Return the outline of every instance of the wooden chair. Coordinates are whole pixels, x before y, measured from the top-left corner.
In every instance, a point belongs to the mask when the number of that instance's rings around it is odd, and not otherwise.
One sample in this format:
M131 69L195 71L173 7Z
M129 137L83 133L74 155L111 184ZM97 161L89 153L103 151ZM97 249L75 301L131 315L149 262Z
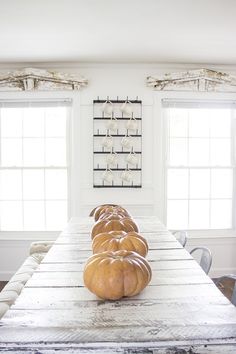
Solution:
M206 247L197 247L193 249L190 252L191 256L193 254L197 255L198 253L200 256L200 260L198 261L201 267L207 275L209 273L212 263L212 255L210 250Z
M173 234L181 245L184 247L185 247L187 240L188 235L186 231L180 230L182 231L177 231L173 232Z
M231 300L232 304L236 306L236 275L232 274L228 274L230 275L226 275L216 278L212 279L217 286L219 286L220 282L224 281L225 280L234 280L234 287Z

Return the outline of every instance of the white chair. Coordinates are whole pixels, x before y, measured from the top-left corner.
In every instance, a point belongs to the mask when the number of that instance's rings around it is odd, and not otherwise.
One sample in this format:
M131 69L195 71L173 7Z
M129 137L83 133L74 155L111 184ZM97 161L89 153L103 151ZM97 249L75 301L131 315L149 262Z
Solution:
M212 255L210 250L206 247L197 247L193 249L190 252L191 255L195 254L196 257L200 257L200 259L198 259L198 262L206 274L208 274L210 270L212 263Z
M187 240L188 236L187 231L180 230L182 231L177 231L173 232L173 234L181 245L184 247L185 247Z

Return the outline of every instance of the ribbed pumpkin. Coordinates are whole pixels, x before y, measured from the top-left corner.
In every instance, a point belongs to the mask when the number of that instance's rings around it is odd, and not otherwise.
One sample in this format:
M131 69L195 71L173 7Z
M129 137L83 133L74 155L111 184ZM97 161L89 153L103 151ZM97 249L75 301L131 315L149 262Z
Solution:
M98 207L95 211L94 216L95 221L98 221L102 215L109 213L119 213L127 217L130 217L129 213L122 207L117 205L118 206L114 206L110 205L110 206L105 205L107 206L102 206Z
M134 231L138 232L139 231L137 226L133 220L129 218L122 218L124 219L117 220L111 219L113 220L99 220L93 227L91 233L91 237L92 239L97 235L104 232L115 231L124 231L128 232L130 231Z
M96 254L90 257L87 262L84 271L84 284L91 292L104 299L116 300L126 296L134 296L138 294L147 286L151 279L152 272L149 264L145 258L134 252L130 251L120 250L122 251L110 252L109 251Z
M97 206L91 210L90 214L88 215L90 216L94 216L96 210L99 208L107 207L112 206L119 206L115 204L103 204L98 206Z
M99 221L102 220L119 220L124 218L128 218L127 217L124 213L116 211L117 212L107 212L102 213L100 217L99 216Z
M115 251L122 250L133 251L139 254L144 257L148 254L148 245L146 239L135 231L128 232L122 231L109 231L111 232L101 233L95 236L93 240L92 247L93 253L97 253L107 251Z

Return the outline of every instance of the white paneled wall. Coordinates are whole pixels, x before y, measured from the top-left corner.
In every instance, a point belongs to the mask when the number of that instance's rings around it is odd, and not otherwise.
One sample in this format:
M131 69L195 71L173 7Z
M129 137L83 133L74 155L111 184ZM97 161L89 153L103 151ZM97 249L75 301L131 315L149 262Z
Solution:
M187 69L200 67L192 65L183 66L130 64L118 65L113 64L87 65L51 65L42 64L33 66L71 73L80 73L90 80L88 87L81 90L77 95L79 95L80 105L76 104L74 111L73 133L73 154L74 176L73 202L71 206L71 215L88 215L89 211L96 205L107 202L121 204L128 208L133 215L158 215L162 220L164 205L161 196L163 187L161 183L162 168L161 164L162 154L162 123L154 105L154 91L150 88L146 87L145 80L148 75L176 71L183 71ZM122 99L128 97L134 100L137 96L143 102L142 141L142 189L109 189L93 188L93 102L98 96L101 100L107 97L114 98L118 97ZM188 248L192 248L198 245L204 245L211 248L214 260L211 275L217 275L236 271L236 259L233 254L236 244L236 238L223 236L212 239L205 235L201 238L192 238L188 243ZM9 279L10 275L16 270L27 255L29 244L22 235L22 240L15 240L0 241L0 280ZM27 66L22 64L8 66L1 64L0 70L4 72ZM236 68L207 66L210 68L232 73L236 72ZM51 239L55 238L54 234Z
M10 241L5 240L1 240L0 243L0 281L4 280L2 281L9 280L16 270L20 267L24 260L29 254L29 249L31 241L27 240L17 241L8 240Z

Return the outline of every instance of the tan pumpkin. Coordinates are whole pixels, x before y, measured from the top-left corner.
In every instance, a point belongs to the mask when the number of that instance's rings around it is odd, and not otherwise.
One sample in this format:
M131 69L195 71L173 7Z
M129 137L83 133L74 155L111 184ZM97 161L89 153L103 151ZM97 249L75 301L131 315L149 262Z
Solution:
M95 236L93 240L92 247L93 253L97 253L107 251L115 251L122 250L133 251L139 254L144 257L148 254L148 245L146 239L135 231L128 232L122 231L109 231L111 232L101 233Z
M95 212L98 208L101 208L111 206L119 206L115 204L103 204L99 206L96 206L96 207L92 209L89 215L90 217L93 216L94 216Z
M117 220L111 219L113 220L99 220L93 227L91 233L91 237L92 239L97 235L104 232L115 231L124 231L128 232L130 231L134 231L139 232L138 227L134 221L132 219L128 218L122 218L124 219Z
M99 216L99 221L102 220L119 220L124 218L128 218L127 217L124 213L116 211L117 212L106 212L102 213L100 217Z
M152 273L150 265L145 258L134 252L130 251L121 250L114 252L109 252L109 251L96 254L90 257L87 262L84 271L84 284L91 292L104 299L116 300L126 296L128 297L137 295L147 286L151 279Z
M117 205L112 206L112 205L109 206L105 205L107 206L98 207L95 212L94 215L94 216L95 221L98 221L102 215L103 215L107 213L119 212L121 214L127 217L130 217L129 212L128 214L127 210L122 207Z

